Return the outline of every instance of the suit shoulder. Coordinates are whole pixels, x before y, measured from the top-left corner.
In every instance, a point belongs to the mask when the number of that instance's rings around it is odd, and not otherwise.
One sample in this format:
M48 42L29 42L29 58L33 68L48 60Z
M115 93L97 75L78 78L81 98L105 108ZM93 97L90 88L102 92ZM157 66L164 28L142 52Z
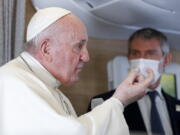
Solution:
M176 103L180 104L180 100L167 94L166 92L162 91L164 97L167 103L168 102L175 103L178 104Z

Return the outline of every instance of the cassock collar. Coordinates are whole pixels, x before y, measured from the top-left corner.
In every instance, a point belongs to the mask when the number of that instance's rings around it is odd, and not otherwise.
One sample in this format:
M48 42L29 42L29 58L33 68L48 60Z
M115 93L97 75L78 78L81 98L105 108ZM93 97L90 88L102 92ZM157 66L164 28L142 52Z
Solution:
M41 80L49 86L53 88L55 88L59 87L61 83L46 70L36 59L27 52L22 52L20 56L23 60L25 63L34 74Z

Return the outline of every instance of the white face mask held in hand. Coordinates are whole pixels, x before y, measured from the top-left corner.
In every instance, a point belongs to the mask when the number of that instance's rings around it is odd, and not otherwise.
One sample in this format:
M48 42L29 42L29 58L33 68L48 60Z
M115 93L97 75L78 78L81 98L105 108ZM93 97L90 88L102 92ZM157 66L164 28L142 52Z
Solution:
M148 68L152 69L154 74L154 78L151 84L153 84L159 79L161 74L160 71L160 67L161 59L159 62L158 60L144 59L140 58L142 59L139 59L129 60L130 68L130 70L137 68L139 68L140 72L138 72L146 77L147 77L147 71L146 73L147 68Z

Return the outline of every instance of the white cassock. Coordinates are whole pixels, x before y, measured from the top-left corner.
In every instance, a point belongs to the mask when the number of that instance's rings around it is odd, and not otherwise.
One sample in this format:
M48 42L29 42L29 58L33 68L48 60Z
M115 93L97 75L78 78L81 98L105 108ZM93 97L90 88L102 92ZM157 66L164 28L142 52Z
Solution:
M5 65L0 68L0 135L128 135L129 133L128 127L124 118L123 113L123 106L116 98L111 98L88 113L79 117L77 117L75 112L69 100L63 94L58 88L60 84L39 62L26 52L23 52L19 57L11 61Z

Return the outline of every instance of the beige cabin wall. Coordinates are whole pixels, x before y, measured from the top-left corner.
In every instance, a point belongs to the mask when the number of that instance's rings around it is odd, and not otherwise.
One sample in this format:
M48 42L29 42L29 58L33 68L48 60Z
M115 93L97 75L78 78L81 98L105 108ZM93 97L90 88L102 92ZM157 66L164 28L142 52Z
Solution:
M78 115L80 115L86 112L91 96L92 97L96 95L107 91L108 86L107 85L107 76L106 65L108 61L118 55L124 55L124 57L127 53L127 41L117 40L107 40L103 39L89 38L88 47L90 55L91 60L86 64L84 69L81 73L79 82L71 86L61 86L60 89L68 96L72 103ZM27 24L29 20L34 13L35 11L30 1L31 0L27 0L26 3L26 12L27 10L26 19L26 24ZM180 51L178 51L174 49L172 49L173 57L173 61L174 61L180 64Z

